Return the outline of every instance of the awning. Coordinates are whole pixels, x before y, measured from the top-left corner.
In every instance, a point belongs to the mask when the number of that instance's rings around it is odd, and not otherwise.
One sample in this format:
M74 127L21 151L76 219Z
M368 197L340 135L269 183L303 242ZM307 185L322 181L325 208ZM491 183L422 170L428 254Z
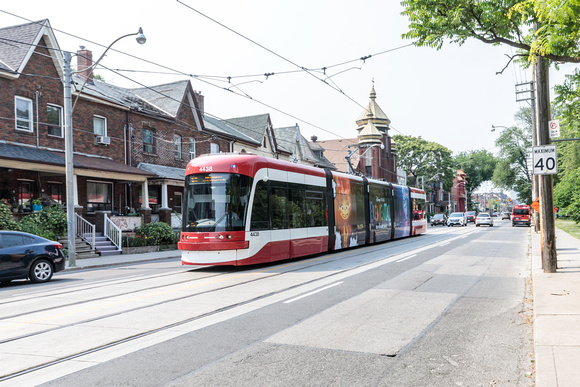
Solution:
M9 168L62 174L66 174L65 167L65 156L64 152L54 151L40 148L2 143L0 143L0 158L2 167ZM74 174L79 176L96 177L118 180L145 182L148 177L153 177L153 174L144 170L117 162L110 159L96 156L92 156L73 154L73 164Z

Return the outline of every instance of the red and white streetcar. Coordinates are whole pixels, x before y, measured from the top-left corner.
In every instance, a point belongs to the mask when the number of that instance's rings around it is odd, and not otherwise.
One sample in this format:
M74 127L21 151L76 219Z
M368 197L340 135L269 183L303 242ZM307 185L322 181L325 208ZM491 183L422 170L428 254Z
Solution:
M178 247L182 252L182 263L189 265L244 265L271 262L386 241L424 233L427 227L425 212L425 191L394 184L249 154L217 154L198 157L190 161L186 170L183 227Z

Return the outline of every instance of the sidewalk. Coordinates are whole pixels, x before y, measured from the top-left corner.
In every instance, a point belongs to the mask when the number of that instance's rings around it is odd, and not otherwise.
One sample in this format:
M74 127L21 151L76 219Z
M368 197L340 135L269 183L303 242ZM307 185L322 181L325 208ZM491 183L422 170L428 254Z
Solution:
M149 261L154 261L181 257L181 252L178 250L170 250L168 251L163 251L147 253L114 255L88 259L76 259L76 266L70 267L67 260L65 271L93 268L110 266L128 264Z
M580 240L556 228L556 241L558 265L557 273L544 273L541 267L541 235L532 231L532 278L533 284L534 336L536 387L555 387L580 386Z

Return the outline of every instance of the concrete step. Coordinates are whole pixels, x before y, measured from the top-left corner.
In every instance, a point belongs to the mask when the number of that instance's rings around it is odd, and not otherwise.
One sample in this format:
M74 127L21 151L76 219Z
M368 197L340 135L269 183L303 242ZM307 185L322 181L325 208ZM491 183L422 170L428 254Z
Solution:
M111 244L112 245L102 246L98 246L96 250L100 252L101 251L106 251L117 250L117 247Z
M76 255L77 259L83 259L98 258L99 256L100 255L93 251L89 252L77 253Z
M121 255L122 253L121 251L117 250L113 250L109 251L102 251L100 252L100 256L106 256L117 255Z

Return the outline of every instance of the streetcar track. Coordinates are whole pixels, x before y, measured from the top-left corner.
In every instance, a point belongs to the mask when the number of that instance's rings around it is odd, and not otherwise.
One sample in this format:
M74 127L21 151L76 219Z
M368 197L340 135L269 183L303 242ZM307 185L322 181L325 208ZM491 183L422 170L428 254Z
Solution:
M118 297L146 291L153 290L165 287L203 280L226 274L215 274L217 275L208 276L176 282L169 284L165 284L129 291L122 293L118 293L114 295L105 296L93 298L56 306L52 306L44 308L12 315L0 317L0 321L12 318L20 317L50 310L57 310L72 306L76 306L97 301L101 301ZM99 287L88 288L76 291L79 292L90 290L98 289L104 286L97 286ZM58 296L65 294L70 294L70 292L64 292L53 295ZM133 283L137 281L129 281ZM182 272L174 274L181 274ZM109 284L110 286L115 284Z
M277 295L290 290L362 268L390 258L391 257L418 249L435 247L435 244L428 242L437 237L432 235L424 235L426 243L405 252L396 252L387 256L368 262L357 264L351 267L334 271L328 274L245 300L218 308L214 310L207 312L143 332L86 350L24 370L0 377L1 382L90 354L179 326L233 309L242 306ZM120 315L198 296L236 287L290 273L307 269L345 259L351 259L382 249L381 244L371 246L365 246L361 249L351 249L348 256L339 253L329 256L327 260L320 261L320 257L308 258L302 262L313 260L313 263L270 275L197 293L179 297L104 315L20 336L2 340L0 344L19 340L47 333ZM231 273L220 273L215 275L182 282L193 282L233 274ZM153 287L130 292L129 293L141 292L167 286L172 286L176 284L170 284ZM411 244L411 240L405 240L396 241L399 248ZM282 266L275 266L271 270L283 268L290 262L296 262L296 260L281 262ZM48 309L42 309L20 315L32 314ZM117 297L122 294L104 297L97 300ZM260 271L249 271L248 273L260 273ZM66 306L76 305L80 303L71 303ZM90 301L79 302L85 303Z

